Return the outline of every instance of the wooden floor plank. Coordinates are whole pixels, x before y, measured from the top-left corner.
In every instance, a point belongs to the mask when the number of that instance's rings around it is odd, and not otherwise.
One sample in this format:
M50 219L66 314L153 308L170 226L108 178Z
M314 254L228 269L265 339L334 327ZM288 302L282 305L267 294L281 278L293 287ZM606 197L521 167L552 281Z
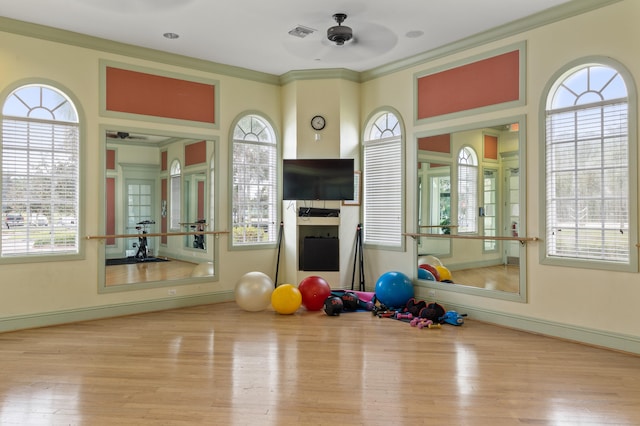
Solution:
M149 424L178 425L208 424L241 425L386 425L390 424L549 425L640 425L640 357L481 323L469 318L462 327L446 326L439 330L417 329L402 322L374 317L369 312L345 313L335 318L301 308L295 315L280 315L270 310L252 313L243 311L234 302L0 334L0 424L144 425Z

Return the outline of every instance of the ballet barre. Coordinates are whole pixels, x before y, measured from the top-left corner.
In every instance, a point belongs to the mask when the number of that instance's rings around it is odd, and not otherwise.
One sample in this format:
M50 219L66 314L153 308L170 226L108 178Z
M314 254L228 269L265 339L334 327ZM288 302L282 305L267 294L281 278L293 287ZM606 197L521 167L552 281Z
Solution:
M217 237L223 234L229 234L229 231L197 231L193 232L172 232L148 233L143 236L150 237L175 236L204 235L214 235ZM91 235L84 237L88 240L99 239L126 238L138 238L141 234L116 234L112 235Z
M414 238L414 239L422 237L435 238L461 239L474 240L488 240L511 241L517 241L524 245L527 242L532 242L539 241L539 237L530 237L508 236L493 236L471 235L443 234L417 233L403 233L402 235Z

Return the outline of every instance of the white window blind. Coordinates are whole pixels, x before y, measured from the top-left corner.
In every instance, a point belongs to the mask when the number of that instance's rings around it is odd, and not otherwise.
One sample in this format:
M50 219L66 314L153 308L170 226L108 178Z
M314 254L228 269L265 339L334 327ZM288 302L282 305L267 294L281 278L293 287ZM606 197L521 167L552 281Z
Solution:
M2 152L2 209L4 222L2 233L2 257L31 255L74 254L78 253L78 195L79 191L78 136L78 124L3 118Z
M470 147L465 147L460 152L458 159L458 233L476 233L478 229L478 216L477 212L478 200L478 173L477 158L474 151Z
M398 136L389 139L366 143L364 148L363 195L364 214L363 235L363 241L368 244L376 244L394 247L400 247L402 242L402 217L403 213L402 206L402 157L401 140Z
M629 111L626 87L622 78L615 69L599 65L583 66L559 82L549 98L546 122L546 187L546 251L548 257L626 263L630 263L629 206L631 197L629 187L629 151L628 128Z
M562 257L627 262L629 257L628 159L627 120L628 114L626 102L548 114L546 156L547 180L546 184L547 202L547 248L549 255Z

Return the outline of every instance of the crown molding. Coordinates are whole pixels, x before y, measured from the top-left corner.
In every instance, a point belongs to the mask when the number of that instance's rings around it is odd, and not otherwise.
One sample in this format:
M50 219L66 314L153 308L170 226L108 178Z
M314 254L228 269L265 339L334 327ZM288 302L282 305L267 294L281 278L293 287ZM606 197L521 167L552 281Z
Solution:
M180 55L108 40L46 26L0 17L0 31L61 43L84 48L177 66L181 66L186 68L274 85L282 85L298 80L338 78L360 83L387 75L462 51L496 41L616 3L624 0L572 0L563 4L449 44L363 72L358 72L342 68L338 69L291 71L280 76Z
M364 82L390 74L443 57L519 34L531 30L601 8L624 0L573 0L568 2L489 30L425 52L372 69L361 73L361 81Z
M280 76L280 84L283 85L300 80L310 80L333 79L341 79L359 83L361 82L361 73L343 68L336 68L334 69L326 69L300 70L290 71Z
M84 48L146 60L169 65L178 66L200 71L224 75L274 85L279 85L279 77L275 75L199 59L185 56L113 41L69 31L7 18L0 16L0 31L69 45Z

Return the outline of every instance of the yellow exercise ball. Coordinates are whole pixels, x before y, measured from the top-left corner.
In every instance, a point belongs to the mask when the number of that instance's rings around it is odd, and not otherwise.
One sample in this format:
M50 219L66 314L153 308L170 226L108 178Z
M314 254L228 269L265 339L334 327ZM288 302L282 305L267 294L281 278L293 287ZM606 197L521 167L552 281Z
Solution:
M293 314L298 310L302 302L302 296L298 288L290 284L281 284L271 293L271 303L276 312L280 314Z
M440 265L436 265L435 267L438 272L440 276L440 281L443 282L445 281L452 282L452 275L449 269L444 266Z

